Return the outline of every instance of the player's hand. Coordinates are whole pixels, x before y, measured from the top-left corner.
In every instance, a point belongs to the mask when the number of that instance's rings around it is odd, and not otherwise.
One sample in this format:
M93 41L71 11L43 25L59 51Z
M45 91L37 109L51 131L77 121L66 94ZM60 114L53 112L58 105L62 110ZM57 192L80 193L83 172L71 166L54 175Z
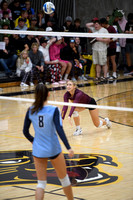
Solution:
M68 116L68 119L71 126L73 125L72 121L70 116Z
M68 155L71 159L74 155L74 151L71 149L69 149L68 151Z

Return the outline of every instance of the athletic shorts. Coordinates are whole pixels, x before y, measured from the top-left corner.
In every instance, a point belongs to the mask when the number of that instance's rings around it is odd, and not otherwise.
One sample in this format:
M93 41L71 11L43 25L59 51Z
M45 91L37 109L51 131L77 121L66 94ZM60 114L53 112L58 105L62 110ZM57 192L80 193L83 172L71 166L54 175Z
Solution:
M126 53L133 53L133 43L127 43L126 46Z
M92 105L97 105L97 104L94 98L91 98L91 101L88 103ZM85 108L91 110L95 110L97 108Z
M60 154L60 153L54 156L48 158L51 160L57 158Z
M108 64L107 63L107 50L99 51L93 50L93 64L104 65Z
M116 55L116 48L108 48L107 51L107 57L113 56Z

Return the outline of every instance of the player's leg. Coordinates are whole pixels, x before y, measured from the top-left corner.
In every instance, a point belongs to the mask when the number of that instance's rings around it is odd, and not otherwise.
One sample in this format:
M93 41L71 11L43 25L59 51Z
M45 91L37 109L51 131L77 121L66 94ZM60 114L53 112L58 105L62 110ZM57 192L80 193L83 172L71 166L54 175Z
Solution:
M91 110L89 109L90 114L94 125L99 128L104 125L106 125L108 129L109 128L111 127L111 123L108 118L103 119L105 120L99 119L99 113L98 109Z
M76 127L76 131L72 134L74 135L78 135L82 134L82 128L80 126L80 121L79 112L83 111L84 110L86 109L84 108L76 108L74 112L73 113L73 119Z
M47 180L46 182L46 177L47 161L49 159L45 158L41 158L33 157L34 158L34 162L37 175L38 182L36 190L35 199L38 200L43 200L44 196L44 191L46 186Z
M63 190L68 200L73 200L73 194L71 184L69 178L67 174L66 167L65 159L64 158L64 154L63 156L62 151L55 159L51 159L51 162L56 171L58 177L62 185L63 189Z
M103 119L105 120L99 119L99 110L96 108L89 108L89 111L94 125L99 128L100 127L104 125L106 125L108 129L109 128L111 127L111 123L109 119L107 118ZM97 104L94 98L91 98L90 103L89 104L93 105L97 105Z

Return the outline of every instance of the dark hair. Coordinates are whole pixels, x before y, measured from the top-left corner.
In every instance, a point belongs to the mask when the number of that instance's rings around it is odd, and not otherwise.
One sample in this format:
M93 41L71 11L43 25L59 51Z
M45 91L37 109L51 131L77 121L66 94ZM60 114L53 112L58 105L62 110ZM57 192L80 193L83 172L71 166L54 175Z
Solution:
M128 18L128 22L129 21L133 20L133 13L129 13L127 17Z
M81 23L81 20L78 18L77 17L74 21L74 23Z
M96 20L92 23L96 24L95 23L101 24L100 21L101 20Z
M101 18L100 21L101 24L108 24L108 20L107 22L106 18Z
M39 109L40 111L43 107L44 103L47 99L48 95L48 89L43 83L39 83L39 85L38 83L35 89L35 102L33 103L33 107L31 111L31 114L34 114L35 112L39 112Z
M3 6L5 2L8 6L8 4L6 0L3 0L0 5L1 9L3 9Z

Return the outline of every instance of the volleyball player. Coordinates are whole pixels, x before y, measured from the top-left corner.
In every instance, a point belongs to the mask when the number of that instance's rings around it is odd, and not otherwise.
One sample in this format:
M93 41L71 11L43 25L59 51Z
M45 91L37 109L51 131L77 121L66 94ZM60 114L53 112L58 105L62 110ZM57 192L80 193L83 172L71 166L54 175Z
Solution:
M35 93L35 102L34 102L32 107L29 108L26 114L24 123L23 132L26 138L32 143L33 143L33 152L32 152L34 160L37 176L38 182L36 190L36 200L42 200L44 197L44 191L47 183L46 178L47 161L50 159L52 164L56 171L58 177L62 185L65 194L68 200L73 200L73 194L71 184L69 178L67 174L65 161L58 138L56 132L56 130L58 134L63 142L69 153L69 157L73 157L74 153L70 146L68 141L65 135L62 125L62 121L60 113L58 108L54 106L48 105L47 104L47 99L49 95L47 87L41 83L40 83L36 86ZM29 133L29 129L32 122L35 132L35 137L34 137Z
M80 112L86 109L89 109L90 114L94 125L99 128L100 127L104 125L106 125L108 129L109 128L111 127L111 123L109 119L107 118L106 118L103 120L99 119L98 113L98 109L94 108L88 108L76 107L72 106L70 111L69 116L70 124L71 122L71 117L72 115L76 126L76 130L73 135L78 135L82 134L82 130L80 126L80 122L79 113ZM68 102L70 100L74 103L89 104L96 105L96 103L95 99L94 99L83 92L81 90L77 89L75 82L71 81L73 80L68 80L70 81L67 81L67 91L64 95L64 102ZM63 106L62 113L62 119L64 119L68 108L68 106Z

